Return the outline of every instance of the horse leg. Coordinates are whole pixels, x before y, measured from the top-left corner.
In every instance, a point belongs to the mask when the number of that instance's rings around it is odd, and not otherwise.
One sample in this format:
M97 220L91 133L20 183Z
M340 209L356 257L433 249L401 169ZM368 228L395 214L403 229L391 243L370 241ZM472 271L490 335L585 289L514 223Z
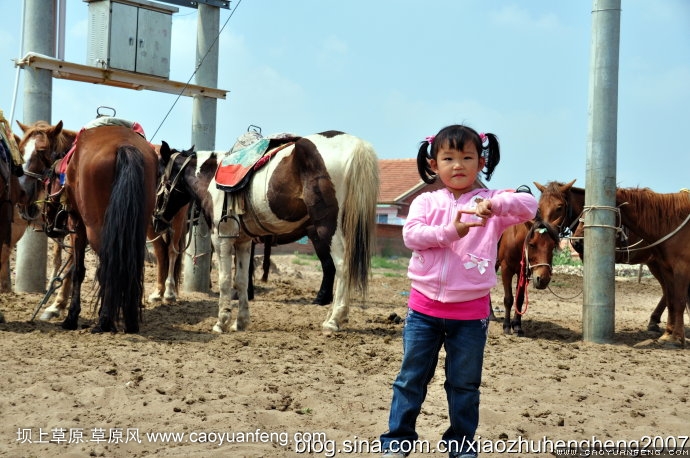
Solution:
M525 287L518 286L516 293L515 312L514 317L511 322L511 327L514 333L516 333L518 337L524 337L525 334L521 327L522 307L524 303L525 293Z
M11 246L7 244L0 244L0 293L6 293L12 291L11 283L10 270L10 262Z
M330 253L331 250L328 241L320 239L313 226L308 229L308 235L311 240L322 267L322 281L316 297L312 303L320 305L325 305L330 304L333 300L333 290L336 272L336 268Z
M255 291L254 290L254 284L255 262L254 264L255 248L256 245L253 241L250 245L250 251L247 280L248 278L247 294L248 300L253 300Z
M236 263L234 287L238 294L238 312L235 322L230 329L233 331L242 331L246 329L250 322L250 318L248 302L248 292L249 268L252 241L243 242L236 245Z
M343 241L342 237L337 234L332 240L331 251L335 268L334 294L333 303L329 316L322 325L323 334L328 335L341 330L342 326L346 323L349 312L350 297L350 293L345 280L349 274L347 264L344 262L342 253L344 252Z
M661 317L664 311L667 307L667 302L666 295L663 295L651 315L647 327L647 331L661 333L662 331L660 327Z
M78 327L78 320L81 309L80 304L80 294L81 288L85 275L85 253L87 241L85 229L81 223L76 232L72 235L73 255L72 282L73 290L69 309L66 317L62 324L62 328L69 330L76 330Z
M2 248L2 253L0 257L0 293L12 291L12 287L10 261L12 251L25 232L29 224L21 216L16 206L14 209L13 219L11 226L11 232L9 245L5 244Z
M261 279L262 282L267 282L270 269L270 260L272 245L272 236L263 236L262 240L264 244L264 256L262 266L263 271Z
M162 301L166 291L166 280L169 275L170 266L169 251L169 247L170 243L166 242L167 235L156 235L151 243L156 261L156 271L157 273L156 286L153 292L149 295L148 300L149 303L157 303Z
M683 316L687 298L688 286L688 280L678 271L674 276L673 280L672 295L668 296L672 299L668 303L668 315L666 331L658 340L675 347L684 347L685 343L684 316Z
M514 297L512 291L512 279L515 273L508 268L502 265L501 272L501 276L504 293L504 299L503 301L504 305L503 334L512 334L511 321L511 313L514 301Z
M232 315L232 296L233 292L232 285L232 275L234 243L234 239L228 238L221 238L214 234L213 239L214 249L217 255L219 276L218 280L219 290L218 319L216 323L213 327L213 332L222 333L227 332Z
M62 274L62 282L60 286L57 290L57 294L52 304L46 308L40 318L43 321L48 321L55 318L59 318L65 311L69 302L72 290L72 277L73 259L71 259L69 264L62 268L62 245L64 239L53 240L53 265L52 278L54 279Z

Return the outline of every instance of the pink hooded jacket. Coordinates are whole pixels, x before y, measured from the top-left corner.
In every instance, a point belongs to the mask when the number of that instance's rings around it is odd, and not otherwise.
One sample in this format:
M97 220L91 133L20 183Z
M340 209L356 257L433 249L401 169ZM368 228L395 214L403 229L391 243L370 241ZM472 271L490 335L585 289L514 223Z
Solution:
M530 220L536 215L537 200L529 193L483 189L476 189L462 195L456 200L450 191L444 188L439 190L421 194L412 203L403 230L404 244L413 251L408 268L408 276L411 280L411 286L429 299L445 303L467 302L487 296L496 282L495 267L498 241L504 230L510 226ZM475 197L491 200L493 216L487 219L484 227L471 227L468 234L460 238L453 223L460 208L468 209L476 207ZM476 216L469 214L462 214L462 221L469 221ZM437 316L446 317L449 313L441 311ZM488 309L483 317L488 315Z

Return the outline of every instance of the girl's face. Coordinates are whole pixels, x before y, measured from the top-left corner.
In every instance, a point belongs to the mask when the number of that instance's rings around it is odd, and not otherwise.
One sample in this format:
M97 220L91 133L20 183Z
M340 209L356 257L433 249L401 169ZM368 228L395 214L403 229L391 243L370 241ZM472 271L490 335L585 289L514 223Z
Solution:
M442 182L453 194L456 199L463 194L474 189L474 184L478 174L483 168L485 164L485 159L480 156L473 142L466 142L462 151L455 149L450 149L447 144L440 146L438 152L436 159L430 159L430 165L433 171L438 175Z

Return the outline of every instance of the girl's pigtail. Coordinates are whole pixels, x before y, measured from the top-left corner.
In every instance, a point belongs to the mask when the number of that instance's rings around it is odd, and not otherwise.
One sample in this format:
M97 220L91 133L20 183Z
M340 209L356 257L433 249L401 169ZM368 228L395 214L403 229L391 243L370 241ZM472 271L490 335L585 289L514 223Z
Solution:
M422 142L418 152L417 159L417 165L419 174L421 178L425 183L430 184L434 183L436 179L436 175L430 167L429 162L430 157L428 151L431 146L430 142L426 140Z
M488 142L488 146L483 145L483 149L482 153L485 158L485 166L483 172L487 181L489 181L496 167L500 161L500 147L498 139L496 135L491 133L486 133L485 136Z

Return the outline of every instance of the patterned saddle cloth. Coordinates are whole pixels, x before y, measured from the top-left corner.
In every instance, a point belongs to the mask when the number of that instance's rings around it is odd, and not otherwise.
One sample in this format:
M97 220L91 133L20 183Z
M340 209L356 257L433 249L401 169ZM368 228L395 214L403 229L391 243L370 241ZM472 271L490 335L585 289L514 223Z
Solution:
M259 169L269 161L271 157L298 138L297 136L287 133L276 134L263 137L257 132L251 131L240 136L233 147L220 162L215 175L216 185L218 189L228 192L234 192L242 190L249 182L255 171ZM286 140L279 147L269 149L272 140Z

